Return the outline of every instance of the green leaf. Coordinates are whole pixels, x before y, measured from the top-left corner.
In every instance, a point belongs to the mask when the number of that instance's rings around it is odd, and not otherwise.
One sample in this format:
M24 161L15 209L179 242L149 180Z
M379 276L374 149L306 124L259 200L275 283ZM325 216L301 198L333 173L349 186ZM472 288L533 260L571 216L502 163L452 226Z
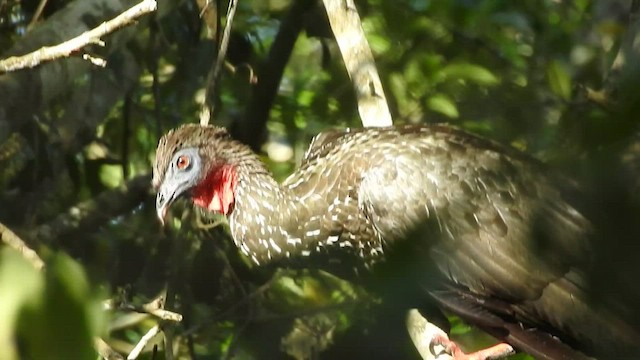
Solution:
M439 74L443 81L447 80L458 79L470 81L480 85L490 86L498 83L499 81L497 77L490 71L482 66L466 63L460 63L456 64L450 64L443 68Z
M37 271L13 249L5 247L1 249L0 254L0 317L3 321L0 321L0 359L13 360L18 358L18 354L15 342L16 323L22 309L35 298L41 295L44 283L42 274Z
M21 312L18 325L18 333L25 350L25 358L58 360L69 359L92 359L96 357L93 347L93 339L96 334L102 315L97 302L90 294L88 282L80 265L65 255L58 255L53 258L45 273L45 284Z
M427 100L427 106L432 110L440 113L450 118L459 118L459 113L455 104L450 98L442 94L438 94L431 97Z
M100 169L100 173L99 174L101 182L105 185L110 188L114 188L121 184L123 180L122 166L118 165L102 165Z
M570 99L571 95L571 79L567 69L561 62L553 60L548 66L546 71L547 75L547 79L552 92L561 98L566 101Z

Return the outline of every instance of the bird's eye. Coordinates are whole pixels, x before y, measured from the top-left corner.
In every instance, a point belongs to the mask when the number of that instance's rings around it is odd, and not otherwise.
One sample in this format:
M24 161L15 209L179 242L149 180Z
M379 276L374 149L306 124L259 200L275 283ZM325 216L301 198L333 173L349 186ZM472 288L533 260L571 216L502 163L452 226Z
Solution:
M190 161L189 157L185 155L182 155L178 157L176 161L176 165L179 170L184 170L189 166L190 162Z

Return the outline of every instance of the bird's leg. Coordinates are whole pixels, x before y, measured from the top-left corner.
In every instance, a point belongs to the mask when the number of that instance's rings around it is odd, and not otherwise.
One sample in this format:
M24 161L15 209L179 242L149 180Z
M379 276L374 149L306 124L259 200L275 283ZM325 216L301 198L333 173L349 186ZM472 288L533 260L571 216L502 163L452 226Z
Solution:
M514 349L508 344L502 343L468 354L462 351L459 346L445 335L437 334L432 339L431 346L432 348L438 345L442 346L447 354L450 354L454 360L495 360L504 358L515 353Z
M412 309L407 313L406 323L407 329L412 340L416 348L424 360L490 360L501 359L514 353L514 349L509 345L505 343L498 344L491 347L468 354L464 353L454 341L450 340L446 332L428 320L416 309Z

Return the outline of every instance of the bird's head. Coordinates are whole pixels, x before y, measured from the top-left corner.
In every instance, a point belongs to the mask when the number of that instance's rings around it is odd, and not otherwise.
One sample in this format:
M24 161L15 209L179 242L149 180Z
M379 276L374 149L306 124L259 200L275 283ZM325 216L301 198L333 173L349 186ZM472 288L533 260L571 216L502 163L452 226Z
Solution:
M187 196L191 198L195 205L213 212L229 215L233 209L235 188L237 183L236 164L233 160L234 153L232 148L236 143L230 137L225 129L212 126L202 126L195 124L189 124L170 131L160 139L156 153L153 177L153 187L157 190L156 207L158 218L163 222L167 212L172 203L181 196Z

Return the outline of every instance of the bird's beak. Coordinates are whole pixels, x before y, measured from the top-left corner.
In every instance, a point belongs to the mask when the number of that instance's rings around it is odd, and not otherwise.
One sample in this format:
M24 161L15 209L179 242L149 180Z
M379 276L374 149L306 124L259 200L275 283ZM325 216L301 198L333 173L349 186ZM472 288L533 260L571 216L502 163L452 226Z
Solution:
M164 221L167 212L174 200L178 197L180 193L178 187L171 181L165 181L160 187L157 193L156 202L157 217L164 226Z

